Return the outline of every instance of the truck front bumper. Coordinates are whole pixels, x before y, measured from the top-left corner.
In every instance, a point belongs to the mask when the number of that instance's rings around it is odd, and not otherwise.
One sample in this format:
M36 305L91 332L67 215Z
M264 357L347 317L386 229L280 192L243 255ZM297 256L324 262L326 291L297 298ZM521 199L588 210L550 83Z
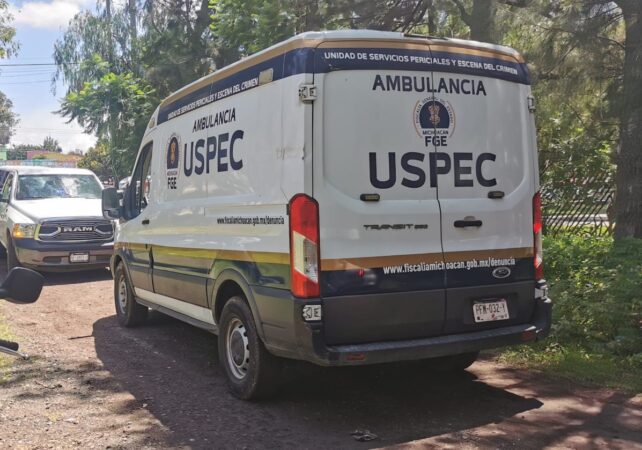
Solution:
M291 333L285 333L293 337L294 342L286 343L282 339L270 340L271 329L264 324L265 342L268 349L276 355L295 359L304 360L323 366L361 365L424 359L458 354L531 342L545 338L550 332L552 316L552 300L546 296L535 299L535 305L531 320L527 323L479 331L445 335L416 339L376 342L350 345L325 345L323 323L307 322L302 319L303 307L309 304L309 300L292 299L294 303L294 328ZM282 338L284 333L280 332L276 334Z
M46 271L61 271L90 270L109 266L110 260L113 253L113 241L86 243L47 243L32 239L16 239L14 242L16 253L19 261L23 266ZM70 254L80 254L85 252L88 256L88 261L84 262L70 262Z

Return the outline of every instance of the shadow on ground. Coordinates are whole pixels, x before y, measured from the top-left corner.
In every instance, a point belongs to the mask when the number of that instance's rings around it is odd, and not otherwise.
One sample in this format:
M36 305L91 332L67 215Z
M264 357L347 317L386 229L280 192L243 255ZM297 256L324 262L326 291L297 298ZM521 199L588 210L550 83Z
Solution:
M379 447L461 430L499 421L543 405L538 400L519 396L478 381L470 372L446 379L432 377L418 364L407 364L354 368L321 368L305 364L296 364L290 368L285 385L276 399L257 403L241 402L228 394L222 373L218 367L215 336L158 314L153 316L146 326L135 329L121 329L114 316L101 319L93 324L97 355L106 369L128 391L170 430L168 445L189 445L196 448L204 448L209 446L263 448L286 447L312 448ZM353 440L349 433L357 429L367 429L379 436L378 440L361 444Z

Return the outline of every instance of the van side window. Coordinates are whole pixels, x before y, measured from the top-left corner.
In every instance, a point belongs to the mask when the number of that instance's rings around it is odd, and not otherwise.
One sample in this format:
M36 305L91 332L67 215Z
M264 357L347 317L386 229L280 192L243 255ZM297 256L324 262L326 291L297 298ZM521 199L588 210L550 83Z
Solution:
M150 141L143 149L132 177L130 185L131 193L131 214L132 218L138 216L145 208L148 204L149 195L151 183L151 166L152 144Z
M6 177L6 180L3 186L1 196L2 201L8 202L10 198L11 194L12 187L13 181L13 174L11 174Z

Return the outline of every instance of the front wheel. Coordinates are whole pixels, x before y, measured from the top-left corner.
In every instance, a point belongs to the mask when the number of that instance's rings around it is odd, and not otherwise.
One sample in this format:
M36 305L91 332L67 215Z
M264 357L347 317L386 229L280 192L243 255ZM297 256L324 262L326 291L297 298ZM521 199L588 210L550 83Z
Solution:
M145 322L147 317L148 311L147 307L136 302L123 264L122 263L117 266L114 275L114 294L117 319L121 326L128 327L133 327L141 324Z
M277 390L281 371L281 360L269 353L261 341L256 329L251 311L249 307L242 297L234 296L224 306L221 316L218 341L218 349L219 359L227 379L229 387L233 395L241 399L248 400L268 397Z

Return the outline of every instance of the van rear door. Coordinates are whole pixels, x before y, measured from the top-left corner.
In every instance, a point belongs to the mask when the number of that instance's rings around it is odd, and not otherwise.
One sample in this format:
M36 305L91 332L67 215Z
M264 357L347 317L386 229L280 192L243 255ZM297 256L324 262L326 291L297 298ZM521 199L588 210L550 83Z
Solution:
M427 179L429 156L435 149L424 145L423 139L418 138L413 119L414 106L431 94L425 92L403 91L401 83L409 73L402 68L404 55L415 54L429 59L430 51L427 43L408 45L398 38L394 41L326 41L316 48L314 82L319 92L313 106L313 195L319 204L323 309L326 343L331 344L354 343L417 338L438 335L443 331L445 313L444 268L441 241L441 221L436 189L430 187ZM431 72L413 72L427 83Z
M433 57L461 61L453 71L433 71L434 102L422 111L417 111L432 130L421 129L421 133L433 137L436 164L432 171L442 214L442 233L447 289L445 333L463 332L527 322L532 314L534 291L532 201L537 181L536 168L536 148L533 113L529 111L530 91L526 69L518 57L488 51L432 45ZM487 72L488 76L472 75Z

